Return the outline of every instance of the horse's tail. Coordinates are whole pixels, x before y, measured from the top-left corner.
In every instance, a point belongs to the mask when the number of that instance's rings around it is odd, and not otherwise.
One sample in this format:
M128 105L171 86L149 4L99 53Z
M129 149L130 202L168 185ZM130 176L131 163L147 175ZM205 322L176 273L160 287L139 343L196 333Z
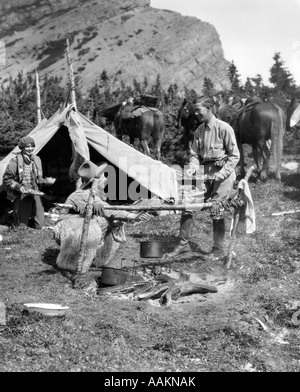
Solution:
M283 146L283 140L285 132L286 126L286 121L284 112L278 105L274 104L274 108L272 118L271 130L271 134L272 152L274 161L276 168L276 176L279 181L281 178L280 172L282 156Z
M165 125L162 113L158 111L154 111L156 112L153 112L153 125L152 138L154 146L156 146L159 141L163 138L165 130Z
M165 130L165 124L162 112L158 111L154 111L156 112L153 112L153 128L152 137L153 145L155 149L157 152L157 159L160 160L160 152L163 136L164 138Z

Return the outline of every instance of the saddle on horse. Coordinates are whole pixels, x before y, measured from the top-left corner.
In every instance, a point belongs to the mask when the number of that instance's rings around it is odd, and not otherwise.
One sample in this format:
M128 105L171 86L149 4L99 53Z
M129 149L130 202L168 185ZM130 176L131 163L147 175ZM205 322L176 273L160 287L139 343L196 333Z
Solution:
M130 119L139 117L144 113L150 110L153 111L158 111L158 109L150 107L141 106L137 105L126 105L120 113L120 115L123 121L130 120Z

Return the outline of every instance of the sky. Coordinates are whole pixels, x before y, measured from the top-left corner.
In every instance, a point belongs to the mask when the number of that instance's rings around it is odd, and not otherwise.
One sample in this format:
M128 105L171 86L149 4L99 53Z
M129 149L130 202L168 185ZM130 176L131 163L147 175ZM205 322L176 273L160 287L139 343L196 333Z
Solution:
M151 7L156 8L170 10L178 12L183 15L195 17L214 26L218 32L222 45L225 59L235 64L240 75L240 79L244 83L247 77L254 78L258 74L262 75L264 85L269 85L270 69L274 63L273 57L275 52L279 52L284 63L284 67L291 73L297 85L300 85L300 0L151 0Z

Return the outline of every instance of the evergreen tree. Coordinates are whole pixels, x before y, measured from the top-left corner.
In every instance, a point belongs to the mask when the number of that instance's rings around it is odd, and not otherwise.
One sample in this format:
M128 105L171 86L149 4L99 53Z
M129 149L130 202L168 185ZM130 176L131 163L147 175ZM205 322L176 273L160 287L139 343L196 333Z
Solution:
M156 81L152 87L151 92L152 94L156 95L160 95L162 91L162 86L160 78L160 76L158 73L157 76Z
M240 77L240 73L239 75L236 65L235 66L234 61L232 61L228 69L228 74L231 85L231 89L235 95L236 94L239 93L241 89Z
M210 78L206 77L204 77L204 79L202 87L202 94L207 97L212 97L216 95L216 91L213 83Z
M142 90L141 84L137 81L135 77L134 77L133 81L133 85L135 92L136 93L137 93L141 94Z
M244 91L247 96L252 96L254 93L254 87L252 83L250 78L248 77L247 77L244 87Z
M184 95L187 100L188 101L193 103L197 102L198 98L199 98L198 95L194 89L189 89L185 87L184 90Z
M100 77L101 82L102 80L102 85L104 85L104 86L108 84L110 79L106 70L104 69L101 74Z
M270 69L270 73L271 75L269 79L269 80L274 86L276 92L282 91L284 93L288 95L296 88L294 79L289 71L284 65L285 63L281 57L281 55L279 52L275 52L273 59L275 63L273 65Z
M149 83L148 84L148 80L146 76L145 76L143 81L142 90L144 94L146 91L147 91Z
M252 78L251 79L251 80L254 84L254 89L253 93L256 95L261 97L262 95L263 87L264 87L263 83L263 79L261 75L259 74L257 74L256 77Z

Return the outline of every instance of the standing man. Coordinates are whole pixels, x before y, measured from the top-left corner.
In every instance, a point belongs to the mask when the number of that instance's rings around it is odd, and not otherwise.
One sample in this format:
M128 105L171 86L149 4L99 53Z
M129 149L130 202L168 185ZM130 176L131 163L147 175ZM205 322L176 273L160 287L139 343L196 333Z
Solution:
M44 226L44 209L41 198L42 193L39 189L40 186L47 185L51 185L55 182L55 178L50 178L43 179L42 164L41 159L33 154L35 147L35 142L33 138L29 136L25 136L19 141L18 146L20 150L10 161L7 166L3 176L3 183L7 192L7 198L13 202L13 212L14 226L26 227L32 225L33 228L40 229Z
M212 203L228 199L236 178L235 169L240 157L235 135L233 128L227 123L218 119L213 115L212 110L214 102L208 98L199 102L194 105L195 113L201 123L195 132L192 146L190 150L190 167L186 173L191 176L199 169L199 165L204 165L204 174L213 181L206 182L205 201L211 198ZM225 256L224 249L225 223L223 215L224 209L218 207L218 203L215 203L216 208L211 208L211 216L213 220L213 246L209 255L213 259L221 259ZM193 213L190 211L183 211L180 224L180 242L172 253L167 254L168 257L173 257L191 250L189 244L193 223Z

